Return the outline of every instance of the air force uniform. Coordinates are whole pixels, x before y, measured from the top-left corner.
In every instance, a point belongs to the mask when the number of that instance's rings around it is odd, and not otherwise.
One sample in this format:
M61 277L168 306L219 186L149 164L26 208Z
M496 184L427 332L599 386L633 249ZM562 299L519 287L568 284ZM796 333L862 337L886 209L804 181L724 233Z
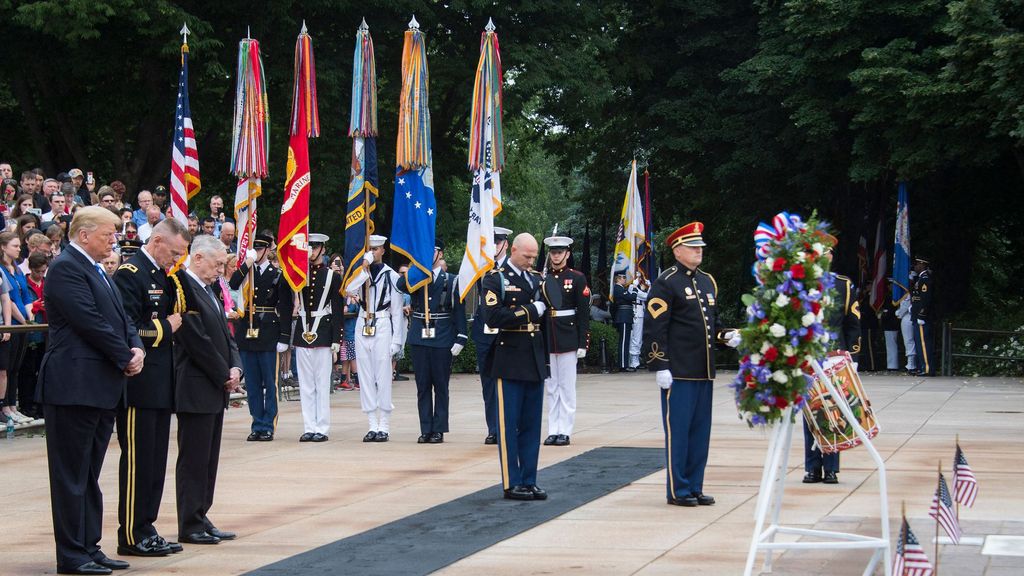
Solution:
M632 335L634 314L633 309L637 301L637 293L629 290L616 282L612 287L613 323L619 334L618 364L620 370L632 369L629 360ZM623 271L617 271L614 276L616 280L627 275Z

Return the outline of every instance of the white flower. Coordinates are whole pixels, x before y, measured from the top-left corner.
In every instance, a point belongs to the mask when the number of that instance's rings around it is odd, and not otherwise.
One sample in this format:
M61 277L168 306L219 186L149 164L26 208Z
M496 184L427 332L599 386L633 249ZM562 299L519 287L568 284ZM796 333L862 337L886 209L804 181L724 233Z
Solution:
M767 405L761 405L758 409L762 412L769 412L771 408Z
M750 356L750 362L756 365L756 364L760 364L761 359L761 355L755 353Z
M783 384L787 382L789 378L783 371L777 371L772 374L772 379L781 384Z
M829 296L827 295L822 298L821 302L824 307L828 307L832 305L833 303L833 299Z
M814 313L809 312L803 315L801 319L801 323L804 327L808 327L815 322L816 317Z
M821 342L826 343L830 340L830 336L826 330L825 332L823 332L819 339L820 339Z
M812 266L812 272L814 277L816 278L820 278L823 274L823 269L818 265L816 264Z
M818 322L822 322L824 318L824 309L820 309L816 316L816 319Z
M795 354L795 350L794 349L791 345L787 344L783 349L783 355L786 357L790 357L794 355Z
M789 297L784 294L779 294L774 303L777 307L784 307L788 305L790 301Z
M770 334L774 337L779 338L783 337L786 333L785 327L777 323L773 323L769 328Z
M795 258L797 262L804 262L806 259L806 254L802 251L797 253Z
M763 269L767 271L771 271L773 267L774 262L774 258L769 257L764 260L762 265Z
M802 370L798 369L794 369L792 372L792 376L796 379L800 378L804 375L803 374Z
M819 290L815 289L812 289L808 291L808 298L812 300L816 298L821 294Z
M812 248L816 256L822 254L824 250L824 248L823 244L817 242L812 244Z
M762 354L766 353L771 347L771 345L769 342L765 341L759 351Z

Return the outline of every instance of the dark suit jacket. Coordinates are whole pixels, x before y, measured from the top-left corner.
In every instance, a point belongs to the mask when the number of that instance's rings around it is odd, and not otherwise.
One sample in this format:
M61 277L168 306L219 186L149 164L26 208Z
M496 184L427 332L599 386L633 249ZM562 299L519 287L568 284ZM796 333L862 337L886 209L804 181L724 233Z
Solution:
M232 367L242 368L237 347L230 334L222 307L215 305L202 286L182 269L176 274L187 294L188 311L183 318L182 325L174 335L175 393L175 412L182 413L215 414L226 408L229 395L224 386Z
M50 266L44 288L49 324L49 337L46 351L41 363L35 400L44 404L85 406L106 409L115 409L125 394L126 377L122 374L132 357L131 347L144 347L134 327L124 312L122 299L111 278L108 285L84 255L73 247L68 247Z

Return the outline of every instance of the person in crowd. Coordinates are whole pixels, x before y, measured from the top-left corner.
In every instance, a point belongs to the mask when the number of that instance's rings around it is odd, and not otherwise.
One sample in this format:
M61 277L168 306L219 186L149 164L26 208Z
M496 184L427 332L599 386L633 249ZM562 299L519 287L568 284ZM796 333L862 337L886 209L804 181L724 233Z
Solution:
M23 258L27 257L28 251L27 238L30 232L39 228L41 223L36 215L30 213L22 216L16 221L16 225L14 231L21 241L21 253L18 259L19 261Z
M521 233L514 239L509 257L501 268L488 273L481 281L484 306L483 319L487 326L499 329L499 335L488 356L484 370L497 380L499 412L499 450L504 498L518 500L546 500L548 494L537 485L537 466L539 453L544 390L543 382L549 375L544 319L547 306L542 297L542 278L533 268L538 251L537 240L530 233Z
M0 160L0 179L13 179L13 167L11 162L6 160Z
M201 222L201 233L205 235L209 235L214 236L217 230L217 221L213 216L208 216L203 218Z
M133 213L133 220L138 228L139 227L148 222L147 212L150 207L153 206L153 200L152 193L148 190L142 190L137 194L136 201L138 207Z
M116 196L113 190L110 186L102 186L97 194L99 205L105 208L117 211L120 216L120 210L116 205Z
M348 295L357 298L360 304L360 309L356 327L356 354L360 372L360 397L361 409L367 416L369 429L363 438L363 442L387 442L390 437L390 419L393 408L392 399L392 358L401 350L405 324L405 318L402 310L403 300L396 286L400 275L383 261L387 237L372 234L369 238L370 250L365 253L362 270L348 285Z
M123 208L131 208L130 204L125 201L126 187L123 182L119 180L112 181L109 186L115 194L115 205L119 210Z
M459 295L457 277L442 270L438 264L443 257L444 243L438 238L435 243L432 274L419 288L410 290L407 275L400 276L396 288L410 296L411 310L408 335L416 383L420 433L418 443L442 443L449 428L449 383L453 359L460 354L467 341L467 322L463 303Z
M118 219L107 210L97 207L86 207L77 212L70 226L71 245L50 267L44 289L44 298L50 327L48 348L40 369L36 399L43 404L52 511L58 574L110 574L113 569L128 569L128 563L108 558L101 550L103 498L98 479L115 420L116 408L125 394L126 376L134 376L142 370L145 356L141 341L124 313L124 305L118 292L98 263L111 253ZM76 358L75 370L68 370L67 358Z
M214 195L211 199L209 204L210 210L210 216L214 221L214 230L210 234L219 238L221 232L221 228L224 222L233 221L228 217L224 211L224 202L222 197L218 195Z
M633 307L638 298L637 292L629 289L629 280L624 270L615 271L614 277L613 296L612 301L614 325L619 335L619 347L617 356L619 371L634 372L636 367L630 366L629 354L634 315Z
M45 350L46 332L39 331L26 334L27 345L20 376L18 394L21 410L26 416L37 419L42 417L42 411L35 400L35 391L40 367ZM32 293L33 299L27 310L35 324L46 324L45 302L43 295L45 277L51 257L48 253L32 252L26 260L29 271L26 277L28 286Z
M498 440L498 408L496 387L498 382L483 369L489 352L498 333L497 329L486 325L482 317L483 307L483 294L478 281L477 304L472 321L471 336L474 342L477 356L477 368L480 376L487 431L484 441L485 445L496 445ZM507 228L494 226L495 262L493 269L499 269L503 266L507 256L508 238L512 231Z
M236 241L236 230L235 225L232 221L227 221L222 223L219 237L225 248L229 254L233 254L237 250Z
M186 229L180 222L170 219L157 224L148 243L117 268L114 280L124 302L125 312L147 351L146 361L141 373L128 379L126 397L119 407L116 422L121 453L119 467L118 554L132 556L163 556L182 550L181 546L160 536L154 525L159 512L166 470L171 413L174 407L174 373L173 336L182 325L182 314L174 307L184 296L184 290L167 277L166 271L186 253L189 240Z
M32 211L37 209L33 196L24 193L17 197L9 216L9 220L16 220L21 217L30 214Z
M194 237L199 234L200 226L198 217L194 212L189 214L187 218L188 222L187 226L191 237L195 238Z
M16 412L16 406L7 405L8 377L7 371L9 366L11 345L10 344L11 333L5 332L0 335L0 420L4 425L9 418L14 423L23 423L27 417L23 415L19 416ZM4 275L0 274L0 326L10 326L12 318L12 305L9 294L11 286Z
M270 265L267 255L273 250L274 238L268 230L255 235L252 249L238 269L233 271L230 280L230 287L234 290L240 290L247 281L252 287L252 299L244 305L245 314L234 321L235 337L246 378L245 386L248 398L248 407L252 421L247 441L273 441L278 413L277 396L277 342L282 330L278 314L278 305L282 297L290 301L290 292L279 271Z
M41 185L33 171L29 170L22 173L21 176L21 193L28 195L34 198L36 194L40 192Z
M596 292L592 294L590 308L590 317L592 321L604 323L611 323L612 319L611 314L606 310L607 303L603 295Z
M163 215L159 207L154 204L146 210L147 219L146 223L138 227L138 237L143 243L147 242L154 226L160 222L163 218Z
M2 197L3 207L8 207L14 204L16 198L20 193L20 187L17 180L10 178L7 178L0 180L0 197Z
M41 192L35 195L36 204L44 213L52 210L49 203L52 195L60 191L61 182L53 178L48 178L43 181Z
M104 269L107 274L113 276L122 262L122 258L120 254L112 251L111 255L104 259L101 263Z
M142 242L136 238L137 239L123 239L118 242L119 254L119 259L120 263L124 263L136 255L143 246Z
M26 276L17 264L22 256L22 240L12 232L0 233L0 266L5 280L10 286L12 325L30 325L35 323L33 317L29 312L29 308L35 296L28 285ZM9 384L6 396L6 405L14 407L14 413L24 421L27 417L17 408L18 404L17 392L24 358L27 348L27 333L15 333L11 338L7 371Z
M213 288L218 278L224 274L227 254L219 240L205 235L192 240L188 267L179 271L175 276L179 284L185 287L188 312L182 317L182 325L174 334L173 350L175 370L175 410L178 422L178 457L176 465L176 496L179 542L194 544L215 544L236 538L235 533L219 530L209 518L208 514L213 502L218 466L224 415L230 392L241 390L242 369L237 347L229 332L222 305Z
M409 294L401 292L402 304L402 311L405 321L406 331L401 335L400 342L401 345L397 354L392 356L392 382L408 381L409 378L401 374L398 370L398 364L404 357L404 351L408 333L407 331L411 312L411 299ZM404 277L407 273L409 269L408 265L399 266L398 273L400 277Z
M84 206L88 206L93 204L92 195L92 190L95 186L95 180L89 180L80 168L74 168L68 171L68 175L74 188L72 194L74 197L74 203Z
M52 242L50 238L40 230L33 230L28 235L26 240L28 247L28 256L30 256L35 253L40 253L48 257L52 254ZM27 256L18 265L22 272L27 275L31 271Z
M122 222L122 226L118 228L121 229L125 223L132 222L134 225L133 216L133 211L128 207L124 207L119 210L119 215Z
M66 243L66 235L60 225L56 223L51 223L51 225L45 228L44 232L51 241L51 258L55 258L60 255Z
M67 213L66 197L59 191L50 196L50 211L42 214L41 218L42 222L48 222L52 221L57 217Z
M161 212L164 212L169 207L168 196L168 192L166 187L162 185L157 185L152 192L153 202L154 205L160 208Z

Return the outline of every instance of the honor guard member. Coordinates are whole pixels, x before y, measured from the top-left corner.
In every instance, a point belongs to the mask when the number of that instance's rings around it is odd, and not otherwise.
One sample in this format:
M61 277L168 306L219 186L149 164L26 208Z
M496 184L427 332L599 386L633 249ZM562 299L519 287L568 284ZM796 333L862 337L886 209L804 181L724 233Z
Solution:
M618 366L620 371L634 372L635 368L631 367L629 361L629 354L633 320L633 306L637 300L637 293L628 289L628 279L625 271L619 270L614 273L614 284L612 288L613 323L619 335Z
M278 411L277 398L277 355L276 346L281 330L277 307L283 293L285 302L292 302L286 283L281 282L281 272L269 264L268 255L274 244L274 237L265 231L255 235L250 251L241 266L232 273L229 283L231 290L239 290L247 282L252 295L245 306L243 315L234 321L234 333L244 371L248 405L252 421L247 441L273 441Z
M158 516L166 473L171 413L174 406L174 363L171 335L181 327L182 315L174 312L175 304L184 296L165 272L185 255L190 240L186 227L175 219L168 219L155 226L147 246L141 248L117 269L113 279L123 299L125 313L136 329L145 347L146 357L141 374L128 379L127 392L116 416L117 435L121 451L119 470L118 554L134 556L163 556L183 550L180 544L167 541L159 535L154 525Z
M294 331L288 322L280 322L280 332L276 349L278 353L287 351L289 341L296 349L295 359L299 386L304 432L299 438L300 442L327 442L331 418L330 403L331 373L334 355L338 354L343 333L343 311L344 301L341 295L342 277L323 263L324 246L329 239L325 234L310 233L309 238L309 274L305 287L294 295L295 302L285 297L279 298L277 313L279 318L290 318L296 308L298 317Z
M834 305L827 314L825 323L828 331L837 335L831 344L835 349L848 351L855 360L861 349L860 308L857 298L857 291L851 279L842 275L831 273L836 294ZM839 452L823 455L815 441L805 418L803 425L804 432L805 472L804 483L819 483L834 484L838 483L837 475L839 471ZM826 247L823 257L832 262L834 247L838 244L838 240L830 234L823 234L823 243Z
M915 257L914 270L918 274L911 290L911 318L914 331L914 340L918 351L917 360L917 375L924 376L935 376L935 359L932 340L932 287L930 264L926 259Z
M548 376L546 341L542 329L546 308L541 292L542 277L532 267L538 252L537 242L531 234L523 233L515 237L509 257L501 268L490 272L482 279L481 288L484 294L483 320L490 327L497 328L499 332L491 348L484 368L497 382L499 425L499 454L505 498L519 500L545 500L547 493L536 485L543 403L543 382Z
M629 290L636 294L637 299L632 307L633 313L633 321L630 332L631 333L629 349L629 361L628 366L634 369L638 368L640 364L640 353L642 346L642 336L643 318L646 311L646 305L649 287L649 283L642 275L638 274L634 279L630 286Z
M143 244L139 239L126 239L119 240L118 246L122 263L126 262L138 252L142 248Z
M487 434L483 444L497 444L498 420L498 409L496 389L496 380L489 375L483 368L491 347L499 330L491 328L486 325L482 317L483 307L483 290L478 288L477 303L473 318L471 336L474 342L477 356L477 366L480 377L485 410L485 417L487 428ZM505 263L508 244L508 237L512 231L506 228L494 226L495 257L494 270L500 270Z
M643 334L643 351L649 370L656 372L656 382L660 386L663 423L666 439L667 475L667 500L669 504L682 506L713 505L714 498L703 493L704 472L708 456L711 425L713 380L715 376L715 341L726 340L730 346L739 345L739 338L734 331L719 331L717 316L717 285L713 277L699 268L703 258L703 249L706 245L702 237L704 226L701 222L693 222L678 229L669 236L667 242L676 261L654 281L649 292Z
M548 249L548 269L542 284L542 291L547 308L547 314L544 320L547 344L550 375L545 381L545 396L549 405L548 434L543 445L565 446L570 444L576 409L576 394L577 362L586 356L589 325L589 309L590 291L583 274L567 266L572 238L564 236L551 236L543 240Z
M371 235L369 239L370 250L364 255L364 273L356 276L348 287L349 295L356 297L360 305L355 331L356 357L359 370L360 398L362 411L367 415L369 429L363 438L363 442L385 442L389 440L390 416L393 409L392 398L392 357L401 350L405 329L402 294L398 290L399 274L382 261L385 251L386 236Z
M439 264L443 257L444 243L439 239L435 243L432 278L428 284L412 292L408 292L407 276L400 277L397 284L399 290L410 294L411 315L408 336L417 389L417 400L421 435L417 443L443 443L443 434L449 431L449 382L453 360L463 349L467 341L467 323L464 306L458 294L457 277L442 270Z

